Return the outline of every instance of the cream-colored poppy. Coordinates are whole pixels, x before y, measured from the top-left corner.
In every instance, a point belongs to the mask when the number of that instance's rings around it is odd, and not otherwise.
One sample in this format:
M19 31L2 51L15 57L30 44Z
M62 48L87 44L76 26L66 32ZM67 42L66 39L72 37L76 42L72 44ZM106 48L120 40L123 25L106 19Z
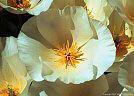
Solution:
M2 8L8 8L6 9L12 12L17 13L17 12L20 13L25 13L25 11L33 15L38 15L43 11L44 11L48 10L50 6L53 1L54 0L1 0L0 2L0 6L4 7Z
M18 45L19 55L24 64L26 64L27 67L30 75L34 80L40 81L44 79L48 80L53 82L59 78L59 79L65 83L72 83L76 84L83 83L83 82L98 78L113 64L115 57L115 46L111 35L110 32L107 27L98 21L94 20L89 20L87 15L86 12L83 7L67 7L63 10L55 10L57 9L47 11L47 12L42 13L37 17L33 17L36 18L37 23L33 22L38 25L35 26L37 34L40 34L41 36L37 35L42 38L35 37L38 41L34 40L35 39L30 38L23 33L21 32L18 37ZM97 33L97 39L93 38L93 33ZM44 41L44 43L40 43L43 41ZM32 23L32 20L31 22L28 24ZM41 42L39 42L40 39Z
M17 43L15 38L13 37L7 37L6 40L6 44L4 49L1 54L0 71L0 96L27 96L28 89L30 82L31 81L27 82L27 79L28 81L26 69L22 63L21 63L19 59L17 59L17 50L16 50L17 48L16 43ZM28 83L28 87L27 85Z
M113 10L110 6L108 2L106 1L108 0L84 0L86 4L85 7L87 10L87 14L88 12L89 17L100 21L103 23L108 25L109 24L109 20L108 19Z

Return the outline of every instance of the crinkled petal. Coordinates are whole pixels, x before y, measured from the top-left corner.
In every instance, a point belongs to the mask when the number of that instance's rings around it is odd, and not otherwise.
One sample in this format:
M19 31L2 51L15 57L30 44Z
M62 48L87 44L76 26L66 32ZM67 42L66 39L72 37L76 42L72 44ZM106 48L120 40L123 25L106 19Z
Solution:
M67 84L71 83L76 84L84 83L83 82L92 80L94 76L94 72L92 71L94 71L93 60L92 61L93 57L94 56L88 54L92 54L93 51L95 47L93 46L96 46L97 43L96 40L90 40L90 42L88 46L90 51L87 50L89 49L82 48L86 50L82 50L82 52L88 53L83 55L83 56L80 57L85 59L83 60L85 61L80 61L78 65L76 63L76 68L71 66L68 66L66 69L66 64L56 63L51 64L51 66L50 66L53 71L54 72L50 75L45 76L45 79L49 81L52 81L53 82L57 80L57 78L58 78L65 83Z
M42 76L42 62L40 60L39 55L41 47L40 43L38 43L38 42L27 37L24 33L20 33L18 38L18 42L17 40L18 44L19 56L24 64L26 64L27 70L29 74L33 80L40 81L44 80Z
M46 76L46 80L48 80L55 81L57 77L58 78L65 83L72 83L77 84L82 83L86 81L92 80L94 77L95 76L97 78L101 76L113 63L115 58L115 46L113 41L112 36L106 26L96 21L93 21L94 26L98 36L98 40L92 39L87 42L82 49L82 52L84 52L84 55L80 57L83 58L85 58L85 60L79 62L78 66L75 67L77 68L69 67L66 70L66 64L62 65L64 64L55 63L55 65L53 62L52 66L53 74ZM106 63L106 58L107 58L107 62ZM107 57L112 57L110 58ZM102 51L103 50L105 51Z
M60 47L68 41L71 42L71 37L72 39L71 35L70 30L73 29L73 24L71 19L70 16L66 16L62 15L61 11L57 9L52 9L45 12L43 12L38 16L37 17L37 27L39 31L44 38L45 39L52 45L55 47L59 47L58 48Z
M49 66L52 68L53 72L52 74L45 77L46 80L54 82L58 77L61 81L62 81L67 84L69 83L78 84L82 83L86 81L89 81L93 79L94 75L93 70L94 72L93 60L92 60L93 58L92 53L94 49L97 44L96 40L90 40L90 42L87 48L89 47L89 50L84 48L83 47L82 52L86 53L82 56L80 57L83 58L84 58L84 60L79 62L78 66L76 63L76 68L71 66L68 66L66 69L66 64L55 63L55 65L53 62L52 66Z
M104 24L108 23L108 18L110 15L112 11L112 9L110 9L110 7L107 2L107 0L89 0L87 1L85 0L87 7L87 9L91 12L89 16L90 17L91 15L91 18L95 19L102 22L102 23L106 23Z
M71 31L71 32L73 39L74 42L77 42L78 45L81 45L88 41L93 35L93 32L91 28L90 24L88 20L88 16L85 9L82 7L67 7L63 10L63 14L66 15L70 15L72 18L74 25L75 29Z
M21 29L21 31L29 37L35 40L36 40L45 46L51 47L51 45L49 44L50 43L45 40L47 39L44 39L42 35L40 33L37 27L37 22L36 21L37 17L35 16L33 17L28 20L26 20L28 21L24 23ZM29 30L30 30L30 31L29 32Z
M97 78L101 76L113 63L115 59L116 51L115 45L111 34L107 27L99 22L94 20L92 22L96 31L98 38L98 45L95 51L95 54L92 55L94 55L93 64L94 65L96 66L98 70L97 74Z
M8 57L9 56L11 56L17 53L18 53L17 44L17 39L13 37L7 37L6 40L6 45L4 51L4 53L3 54Z
M3 58L7 61L14 74L16 74L26 77L27 75L26 67L25 66L21 61L19 57L18 52L17 39L13 37L7 37L6 40L6 45L2 53Z
M19 70L16 74L14 71L12 68L12 67L9 66L13 63L15 62L10 62L11 64L9 64L9 63L6 58L2 57L2 64L3 62L2 67L2 71L1 76L2 74L1 78L2 80L0 82L2 84L4 84L4 81L6 81L14 86L18 86L20 93L24 90L27 84L27 78L20 75L19 72Z

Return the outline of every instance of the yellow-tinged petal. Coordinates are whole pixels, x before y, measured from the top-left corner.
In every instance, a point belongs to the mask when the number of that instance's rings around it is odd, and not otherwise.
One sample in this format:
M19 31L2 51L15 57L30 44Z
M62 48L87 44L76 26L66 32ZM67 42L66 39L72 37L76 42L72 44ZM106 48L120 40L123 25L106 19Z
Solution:
M17 40L18 44L19 55L22 61L27 67L28 72L32 79L34 79L36 81L41 81L45 78L42 77L49 74L51 74L52 71L50 67L49 69L50 64L47 62L54 61L56 59L54 54L52 50L47 48L48 47L44 46L39 42L32 39L28 37L23 33L22 32L19 34L18 41Z
M93 35L93 29L92 31L90 23L88 17L88 16L85 9L82 7L65 7L63 11L63 15L71 16L72 19L74 24L74 28L75 29L71 30L72 37L74 42L78 43L77 44L81 46L90 39L91 39L91 38Z
M89 0L87 1L85 0L86 5L87 9L87 13L89 13L89 17L90 17L97 20L102 22L103 23L108 25L108 18L113 10L111 9L107 1L105 0Z

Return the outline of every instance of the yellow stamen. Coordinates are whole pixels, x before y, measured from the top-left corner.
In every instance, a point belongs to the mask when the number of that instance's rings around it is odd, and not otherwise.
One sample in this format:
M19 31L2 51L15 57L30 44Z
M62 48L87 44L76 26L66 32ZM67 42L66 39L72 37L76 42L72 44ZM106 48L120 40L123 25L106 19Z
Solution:
M2 86L1 84L0 89L1 87L0 92L0 96L19 96L19 89L16 85L15 87L10 84L7 82L3 83L6 84Z
M67 66L71 66L76 67L76 64L79 64L81 60L82 61L85 59L83 58L79 58L83 55L82 51L79 50L79 48L76 43L73 43L70 48L68 40L66 45L63 45L63 47L59 49L55 49L53 50L55 54L56 55L62 57L54 62L56 62L64 64L66 64L66 69L67 67Z

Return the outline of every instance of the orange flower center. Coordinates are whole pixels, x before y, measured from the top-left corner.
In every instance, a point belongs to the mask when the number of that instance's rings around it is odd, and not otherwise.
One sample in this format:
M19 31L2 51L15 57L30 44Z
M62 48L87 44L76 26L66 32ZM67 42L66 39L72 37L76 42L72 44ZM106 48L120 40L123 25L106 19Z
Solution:
M0 89L0 96L19 96L19 88L15 87L11 86L13 85L6 84L6 87L2 87L2 89Z
M80 52L80 47L78 47L76 43L72 44L70 48L69 43L68 41L66 45L63 45L63 47L59 49L55 49L53 50L55 54L56 55L62 57L54 62L56 62L64 64L66 64L66 69L69 65L70 66L76 67L76 64L79 64L81 60L82 62L84 59L85 58L80 58L83 54L81 50Z
M31 8L30 7L31 5L30 4L31 0L8 0L8 4L12 7L20 9L24 8L25 9Z

